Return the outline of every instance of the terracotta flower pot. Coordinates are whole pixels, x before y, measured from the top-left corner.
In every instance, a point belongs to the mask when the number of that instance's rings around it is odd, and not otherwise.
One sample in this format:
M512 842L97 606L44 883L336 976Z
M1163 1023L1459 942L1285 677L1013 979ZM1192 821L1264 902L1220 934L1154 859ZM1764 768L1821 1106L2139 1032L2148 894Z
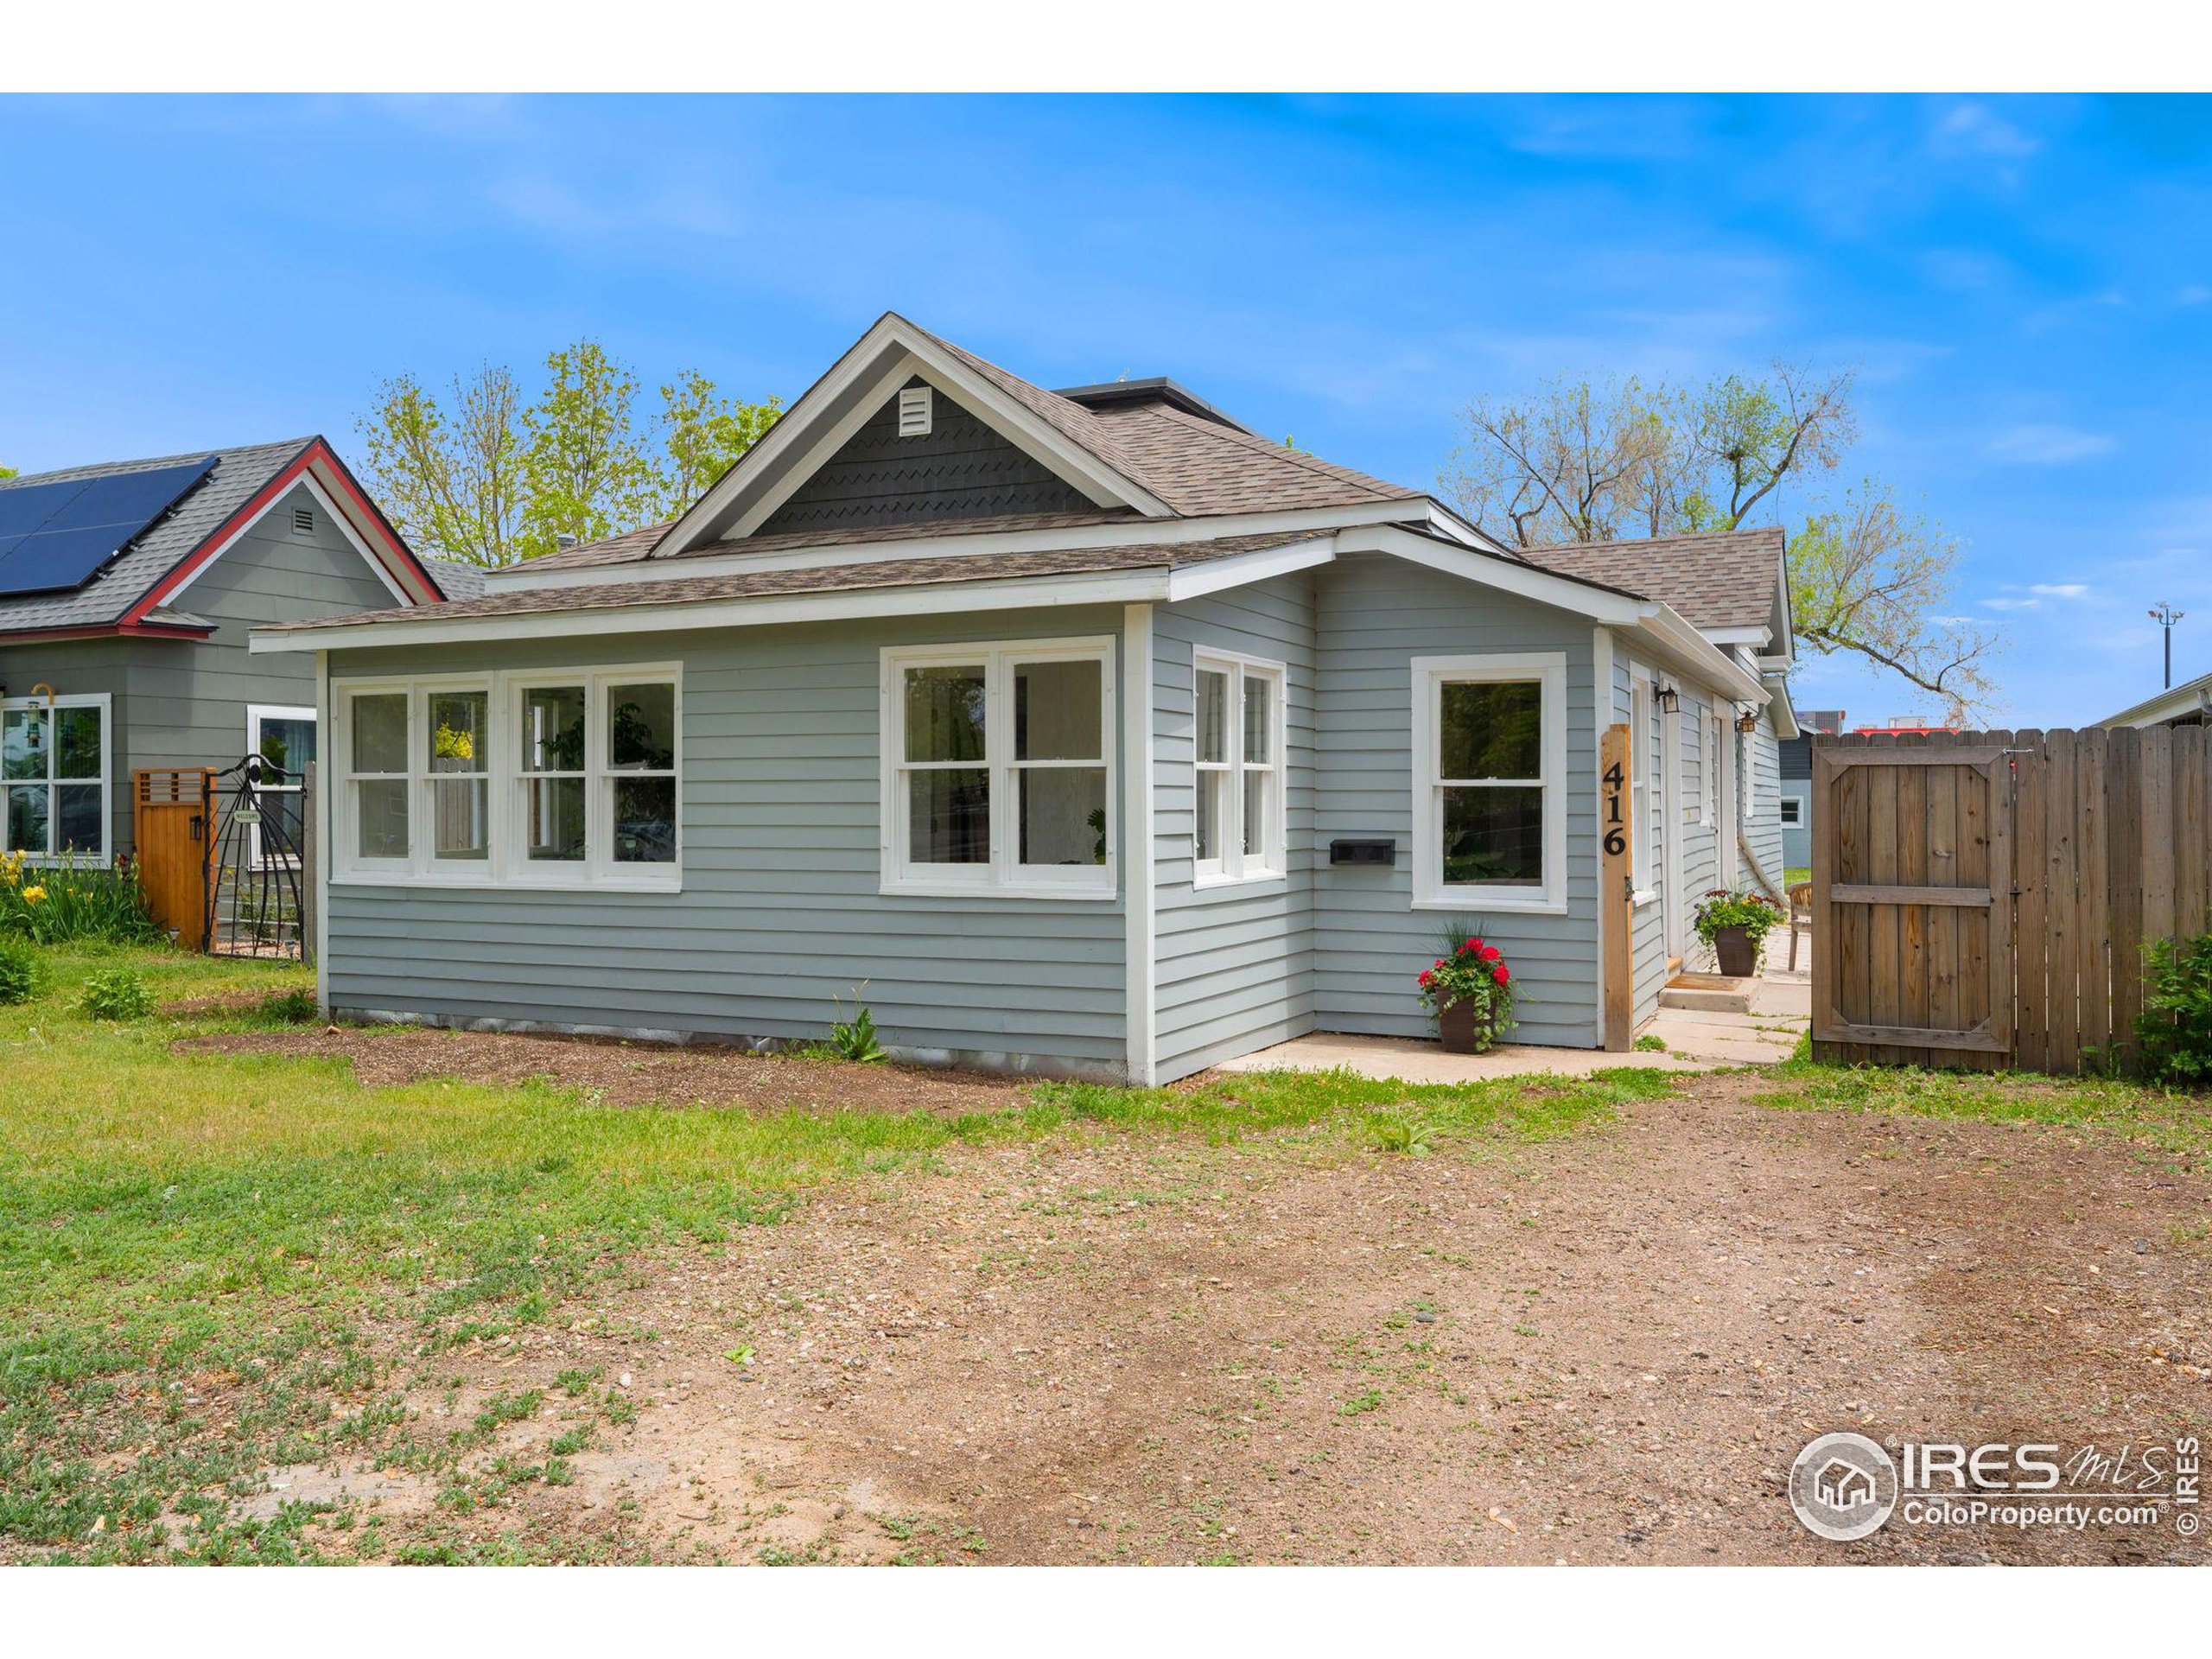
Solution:
M1487 1009L1471 1000L1463 1000L1444 1007L1438 1014L1440 1037L1445 1052L1458 1053L1481 1053L1492 1047L1496 1038L1495 1022Z
M1749 977L1756 973L1758 949L1745 926L1721 926L1714 931L1713 940L1720 975L1730 977Z

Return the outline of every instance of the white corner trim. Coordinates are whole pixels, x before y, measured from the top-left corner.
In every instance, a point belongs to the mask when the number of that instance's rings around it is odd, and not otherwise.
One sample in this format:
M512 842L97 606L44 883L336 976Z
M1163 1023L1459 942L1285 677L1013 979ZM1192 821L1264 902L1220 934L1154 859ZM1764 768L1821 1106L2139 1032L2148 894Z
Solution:
M1571 785L1567 766L1567 653L1560 652L1481 653L1411 658L1411 814L1413 859L1411 907L1565 914L1567 797ZM1542 777L1536 780L1544 791L1543 887L1536 889L1444 884L1440 877L1442 806L1434 770L1440 685L1450 681L1534 682L1540 687Z
M1604 766L1604 738L1611 725L1617 723L1613 674L1613 636L1611 628L1599 624L1592 628L1592 804L1600 842L1605 830L1601 817L1605 798ZM1606 941L1610 931L1622 925L1614 896L1605 888L1605 857L1601 848L1595 854L1598 873L1598 949L1591 968L1597 1043L1601 1050L1606 1042Z
M1129 1081L1140 1086L1152 1086L1157 1078L1157 962L1156 958L1154 780L1153 607L1139 602L1125 607L1122 635L1128 688L1122 699L1124 771L1122 806L1126 893L1126 1039Z
M1333 562L1335 556L1332 541L1327 537L1226 557L1170 570L1167 594L1171 602L1192 599L1313 568Z
M306 489L327 519L336 525L347 543L373 573L397 605L412 607L417 603L395 581L382 560L374 555L348 518L315 479L311 468L302 471L293 487ZM175 607L202 575L223 560L238 542L249 536L264 519L290 499L291 491L286 491L271 499L222 542L216 551L202 562L160 601L162 607Z
M309 900L315 906L315 985L319 1013L327 1020L330 1014L329 966L329 892L331 857L334 762L331 736L332 692L327 652L315 652L315 709L318 755L309 809L313 814L315 890Z

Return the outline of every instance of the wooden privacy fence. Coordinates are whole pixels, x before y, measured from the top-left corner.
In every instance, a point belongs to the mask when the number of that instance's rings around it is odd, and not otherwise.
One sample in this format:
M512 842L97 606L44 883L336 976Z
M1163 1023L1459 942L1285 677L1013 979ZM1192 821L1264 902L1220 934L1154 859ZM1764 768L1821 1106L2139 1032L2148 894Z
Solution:
M1814 746L1814 1051L1821 1059L2070 1072L2109 1058L2133 1065L2147 942L2212 929L2212 729L2005 731L1897 738L1816 737Z

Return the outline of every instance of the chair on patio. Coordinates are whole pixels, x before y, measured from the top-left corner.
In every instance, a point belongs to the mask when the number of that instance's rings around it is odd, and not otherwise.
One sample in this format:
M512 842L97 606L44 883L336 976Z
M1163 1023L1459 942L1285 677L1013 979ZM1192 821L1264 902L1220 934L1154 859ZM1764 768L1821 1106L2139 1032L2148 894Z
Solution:
M1809 928L1813 924L1812 899L1812 882L1807 881L1789 886L1786 890L1789 944L1788 970L1794 973L1797 970L1800 926Z

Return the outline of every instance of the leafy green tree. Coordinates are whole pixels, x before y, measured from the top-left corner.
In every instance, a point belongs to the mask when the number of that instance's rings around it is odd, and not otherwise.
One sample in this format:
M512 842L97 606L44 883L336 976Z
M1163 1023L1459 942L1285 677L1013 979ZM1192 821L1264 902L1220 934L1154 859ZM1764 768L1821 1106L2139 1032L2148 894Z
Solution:
M720 397L713 382L696 371L687 371L658 389L663 405L657 424L662 457L645 522L676 518L701 496L764 435L782 413L781 399L772 397L759 404Z
M1635 381L1556 381L1531 398L1478 403L1464 411L1462 440L1440 481L1446 493L1492 537L1515 547L1728 531L1779 518L1784 490L1802 490L1815 505L1789 543L1789 582L1797 638L1817 653L1852 652L1948 701L1955 718L1987 706L1993 694L1986 664L2001 643L1995 634L1951 613L1960 546L1926 519L1900 512L1886 486L1869 480L1839 503L1822 501L1815 486L1838 467L1858 435L1852 377L1777 365L1764 377L1725 376L1693 392Z
M678 516L759 438L783 411L779 399L754 403L722 396L704 375L688 370L658 389L661 407L646 425L640 422L639 379L596 342L587 340L548 355L543 387L532 401L510 369L489 364L468 378L456 377L444 404L410 374L384 381L371 410L358 419L370 486L404 537L427 552L486 567L554 551L564 536L590 541Z
M548 383L537 403L524 412L521 459L526 493L518 550L525 559L555 550L562 535L588 542L648 523L656 483L653 467L632 425L639 384L635 374L610 358L601 345L588 340L548 355Z
M469 378L454 378L450 417L411 374L384 381L372 410L355 422L365 444L365 467L372 490L404 537L415 546L460 562L494 567L516 560L523 526L525 486L518 420L520 394L511 371L488 363Z

